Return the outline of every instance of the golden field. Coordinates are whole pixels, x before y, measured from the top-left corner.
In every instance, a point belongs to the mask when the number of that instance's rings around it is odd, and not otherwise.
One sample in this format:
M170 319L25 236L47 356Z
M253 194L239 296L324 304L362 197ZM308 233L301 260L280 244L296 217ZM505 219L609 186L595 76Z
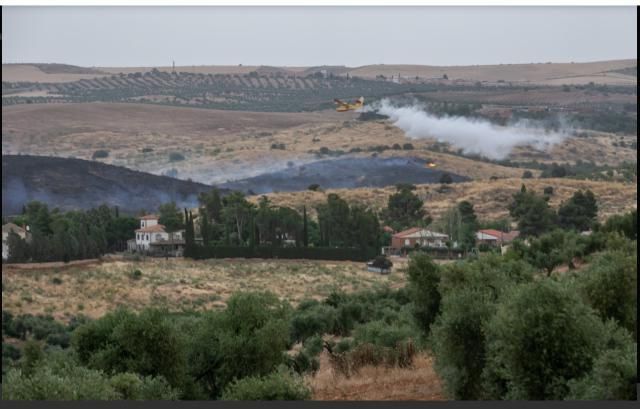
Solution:
M96 260L92 262L66 266L62 263L22 266L2 265L2 308L15 314L50 314L56 318L65 321L78 314L84 314L95 319L121 305L137 310L150 306L165 307L173 311L185 309L205 310L225 307L225 302L235 291L270 291L293 305L306 298L325 299L335 288L350 292L387 285L394 289L403 286L406 281L402 260L396 264L391 274L384 275L368 272L364 263L344 261L232 259L217 259L197 261L179 258L149 258L139 261L127 260L107 257L102 261ZM135 279L132 274L137 269L142 273L139 279Z
M622 213L637 208L637 183L628 183L580 180L564 178L532 179L507 178L495 180L482 180L446 185L446 191L440 191L440 185L418 185L415 192L424 202L424 208L435 220L459 201L466 200L472 203L480 220L492 220L508 216L508 206L514 194L525 184L528 189L542 195L544 187L551 186L555 189L549 201L551 208L556 208L580 189L591 189L597 197L599 209L598 217L601 221L614 214ZM310 215L315 215L315 206L326 201L327 194L335 193L350 203L358 203L379 211L387 205L389 195L395 192L395 187L380 188L334 189L329 189L323 192L306 191L274 193L265 195L276 205L292 207L301 210L305 204ZM254 196L250 198L256 203L260 196Z

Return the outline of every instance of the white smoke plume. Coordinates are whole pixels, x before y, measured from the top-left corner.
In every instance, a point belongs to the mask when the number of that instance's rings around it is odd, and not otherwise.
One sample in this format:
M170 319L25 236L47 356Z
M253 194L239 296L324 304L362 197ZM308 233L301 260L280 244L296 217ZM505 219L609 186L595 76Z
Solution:
M492 159L500 160L508 156L512 149L517 146L529 145L539 150L545 150L562 141L570 134L566 131L560 132L546 132L542 129L531 127L531 123L522 121L508 126L497 126L485 120L479 120L462 117L437 117L427 112L418 105L399 107L392 105L389 100L384 99L377 104L372 105L368 109L390 117L393 125L403 130L408 137L413 139L432 138L442 142L446 142L460 149L466 154L477 154Z

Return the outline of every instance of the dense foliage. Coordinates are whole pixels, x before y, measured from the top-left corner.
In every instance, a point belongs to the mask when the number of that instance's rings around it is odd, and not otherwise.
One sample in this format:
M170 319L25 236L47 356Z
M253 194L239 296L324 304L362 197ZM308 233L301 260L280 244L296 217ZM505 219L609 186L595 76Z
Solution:
M23 239L15 233L11 232L8 237L9 261L16 262L25 262L66 261L80 259L95 258L111 251L120 251L126 249L126 241L132 236L133 232L138 226L138 221L133 217L120 215L117 208L111 209L105 205L85 211L76 211L62 212L57 209L50 210L45 203L32 201L25 206L21 215L14 218L13 223L29 228L28 239Z

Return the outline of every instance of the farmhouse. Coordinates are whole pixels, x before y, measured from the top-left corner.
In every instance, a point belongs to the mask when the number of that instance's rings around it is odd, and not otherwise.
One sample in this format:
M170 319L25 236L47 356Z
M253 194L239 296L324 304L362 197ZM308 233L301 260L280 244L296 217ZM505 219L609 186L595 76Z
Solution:
M383 254L399 254L403 248L414 248L418 247L429 248L447 248L446 243L449 238L449 236L445 234L436 232L419 227L415 227L393 234L391 240L391 246L383 248Z
M479 245L483 244L496 247L501 246L508 244L512 241L519 236L519 231L515 230L510 232L503 232L498 230L490 229L485 229L476 232L476 244Z
M21 227L13 223L7 223L2 226L2 259L6 261L9 257L9 252L8 239L10 232L16 233L20 238L28 240L28 227L26 228Z
M159 217L155 215L147 215L140 218L140 228L135 230L135 239L129 240L128 247L130 251L141 252L161 256L178 256L182 254L184 247L184 230L173 232L167 232L164 225L159 224Z

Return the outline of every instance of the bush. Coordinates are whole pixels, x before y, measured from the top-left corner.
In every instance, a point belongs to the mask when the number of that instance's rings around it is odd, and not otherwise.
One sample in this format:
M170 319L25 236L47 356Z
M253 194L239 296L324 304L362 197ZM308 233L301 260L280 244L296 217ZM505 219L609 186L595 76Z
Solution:
M3 399L12 400L111 400L118 399L119 395L106 381L102 372L81 367L74 367L66 369L63 373L55 373L48 365L37 369L33 374L28 375L18 369L13 369L8 372L2 384Z
M105 150L97 150L93 153L92 158L93 160L98 159L107 158L109 155L109 151Z
M128 274L129 278L133 280L139 280L142 276L142 272L138 269L131 271Z
M169 155L169 161L172 162L182 161L185 160L185 156L181 153L177 152L171 152Z
M301 378L283 368L279 368L278 370L265 376L254 376L236 380L226 388L221 398L223 400L305 400L311 398L311 392L305 385Z
M483 375L487 397L493 399L511 399L532 400L563 399L569 392L568 381L585 375L591 368L592 361L599 351L604 332L603 325L593 310L584 304L572 289L550 279L544 279L531 283L517 286L508 291L498 305L496 313L486 325L487 363Z
M414 146L410 143L406 143L402 145L402 149L405 150L413 150L414 148Z
M163 377L142 377L136 374L130 373L121 373L113 376L109 381L109 383L119 395L120 399L129 400L177 400L179 395L179 391L171 387Z
M453 181L452 176L447 173L443 173L440 178L439 183L444 184L451 184Z
M337 318L336 310L330 306L316 302L313 305L307 304L300 306L303 307L295 311L291 320L291 337L292 341L302 341L314 335L320 335L333 332Z
M550 196L553 195L554 191L554 188L552 186L548 186L543 189L543 193Z
M533 178L533 175L531 171L527 170L523 172L522 178L524 179L528 179Z
M100 319L86 324L76 329L72 337L72 344L81 362L91 368L103 370L110 373L134 372L144 376L162 376L173 386L182 386L186 373L186 346L183 338L169 319L166 310L146 309L137 314L121 309L106 315Z
M368 343L376 346L395 347L398 342L404 341L410 339L418 339L420 335L410 323L404 322L390 324L382 320L376 320L357 326L354 331L354 339L357 344L361 344Z

